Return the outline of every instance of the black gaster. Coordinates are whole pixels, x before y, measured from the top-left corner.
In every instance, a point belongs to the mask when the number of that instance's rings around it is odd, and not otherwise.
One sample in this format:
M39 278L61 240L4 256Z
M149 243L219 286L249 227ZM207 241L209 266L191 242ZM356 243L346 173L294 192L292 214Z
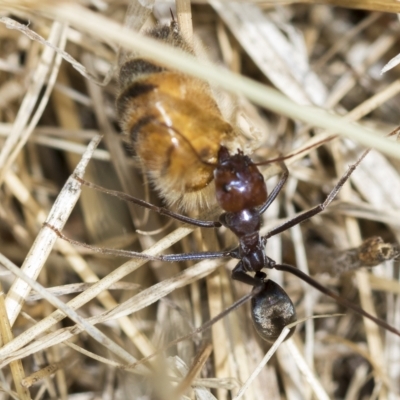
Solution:
M268 342L273 343L280 335L284 327L296 321L296 313L295 308L291 300L284 290L276 283L271 280L267 280L262 284L262 288L258 287L254 287L253 291L254 295L251 300L252 305L251 309L253 324L256 330L261 337ZM286 339L293 335L296 327L292 327Z

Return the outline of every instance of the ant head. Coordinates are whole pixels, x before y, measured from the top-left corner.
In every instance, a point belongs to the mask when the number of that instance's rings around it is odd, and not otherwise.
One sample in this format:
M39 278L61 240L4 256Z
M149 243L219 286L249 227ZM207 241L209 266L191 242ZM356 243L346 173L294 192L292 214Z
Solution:
M218 155L218 164L214 171L214 176L216 188L216 197L219 204L224 211L229 212L238 212L243 210L257 207L263 205L267 198L267 191L264 179L257 167L251 160L240 151L231 157L226 147L221 146Z

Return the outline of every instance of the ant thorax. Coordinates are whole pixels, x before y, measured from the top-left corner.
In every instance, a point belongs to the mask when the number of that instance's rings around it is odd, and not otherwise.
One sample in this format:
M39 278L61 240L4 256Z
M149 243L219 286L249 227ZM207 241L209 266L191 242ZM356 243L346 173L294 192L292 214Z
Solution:
M263 177L256 166L249 157L238 151L236 155L231 156L225 147L221 146L218 155L218 163L214 171L214 175L216 191L216 196L218 203L225 212L220 217L219 221L233 232L238 237L239 241L240 270L257 272L266 267L267 263L264 247L265 244L259 234L261 222L261 215L258 208L265 204L267 197L267 188Z

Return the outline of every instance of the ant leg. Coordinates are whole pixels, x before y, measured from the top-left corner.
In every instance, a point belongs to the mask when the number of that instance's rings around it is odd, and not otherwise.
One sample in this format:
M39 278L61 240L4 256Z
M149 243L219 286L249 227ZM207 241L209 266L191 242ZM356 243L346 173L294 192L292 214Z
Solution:
M243 263L241 260L235 267L232 271L231 275L232 279L236 280L241 282L252 286L255 287L262 285L264 281L265 274L263 273L262 272L262 276L258 275L254 277L251 276L247 274L244 268Z
M206 252L171 254L155 256L149 255L145 253L119 249L104 248L91 245L71 239L66 236L59 230L53 226L45 222L43 226L47 227L54 231L60 239L62 239L74 245L88 249L101 254L117 256L121 257L134 258L156 261L174 262L191 261L197 261L207 259L212 259L226 257L231 257L232 251Z
M197 261L207 259L211 259L227 257L231 257L231 251L221 251L217 252L208 252L186 253L176 254L160 255L161 261L172 262L193 261Z
M244 296L238 300L219 314L210 320L206 321L203 325L197 328L190 333L174 340L162 348L157 350L152 354L148 356L143 358L135 363L128 367L133 370L136 366L145 362L164 351L181 342L185 340L190 339L195 335L204 332L231 312L244 304L253 297L258 295L261 291L263 287L262 286L254 289L251 293Z
M278 183L274 188L268 197L265 203L259 210L259 214L263 214L269 207L271 204L276 198L282 189L288 178L289 174L288 168L284 162L279 163L283 171L283 173Z
M328 195L324 202L301 214L273 229L269 232L262 238L267 239L275 235L285 231L290 228L324 211L327 206L333 201L343 186L351 175L368 153L369 153L370 149L365 151L354 164L350 165L347 171L343 175L335 186Z
M304 281L308 284L321 292L326 295L332 298L339 304L354 311L355 312L371 320L383 328L390 331L400 337L400 331L388 324L384 321L371 315L364 310L345 298L342 297L333 291L327 288L297 268L293 266L285 264L277 264L273 267L280 271L288 272L296 276Z
M310 149L321 145L337 137L337 135L332 135L324 139L315 143L287 156L279 157L274 159L268 160L268 163L273 162L278 162L281 168L284 172L280 180L276 186L268 197L266 203L260 208L259 212L260 214L264 213L275 199L280 192L286 181L288 177L289 173L286 165L283 160L285 160L302 153ZM255 165L264 165L262 163Z
M93 183L87 181L79 177L75 176L75 179L81 184L96 190L118 198L118 199L126 201L154 211L161 215L165 215L185 223L196 226L206 228L212 228L221 227L221 223L217 221L211 221L201 220L190 218L180 214L171 211L165 208L156 206L143 200L136 198L125 193L119 191L111 190L104 188Z

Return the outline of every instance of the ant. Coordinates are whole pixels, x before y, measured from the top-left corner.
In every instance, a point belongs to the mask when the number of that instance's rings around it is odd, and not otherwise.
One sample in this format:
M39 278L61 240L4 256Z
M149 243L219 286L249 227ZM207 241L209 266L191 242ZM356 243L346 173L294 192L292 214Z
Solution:
M188 217L120 192L106 189L78 177L75 177L81 184L175 219L184 223L203 228L218 228L223 226L231 230L239 240L239 246L232 250L222 251L189 253L153 256L131 251L99 248L72 240L51 225L46 225L56 232L59 237L72 243L105 254L171 262L196 261L226 257L234 258L239 260L232 272L232 279L242 282L253 287L251 295L251 311L254 326L259 335L268 342L273 342L278 338L284 327L296 321L295 307L286 292L276 283L269 279L263 269L274 269L291 273L332 298L339 304L373 321L383 328L399 336L400 331L380 319L373 316L351 302L325 287L309 276L293 266L286 264L278 264L266 255L265 248L268 239L322 212L334 199L353 172L369 152L367 149L346 171L323 202L276 227L263 236L259 233L262 215L277 197L288 178L289 174L283 160L294 155L278 158L257 164L240 151L231 156L225 147L221 146L214 172L216 195L218 203L224 211L217 221L207 221ZM278 183L268 196L265 182L257 166L279 161L284 171ZM293 335L296 328L292 327L286 339Z

